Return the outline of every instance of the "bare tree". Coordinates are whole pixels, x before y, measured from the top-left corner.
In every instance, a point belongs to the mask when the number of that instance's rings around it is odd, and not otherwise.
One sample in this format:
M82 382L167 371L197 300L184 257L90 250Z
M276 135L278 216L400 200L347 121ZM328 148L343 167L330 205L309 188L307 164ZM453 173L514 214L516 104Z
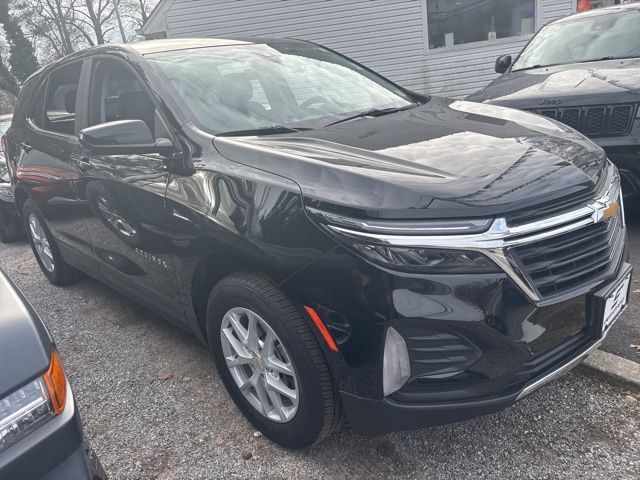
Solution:
M111 21L114 14L114 5L113 0L79 0L74 10L75 26L78 30L85 38L88 44L92 46L106 43L107 36L114 28L113 22Z
M158 0L15 0L12 6L13 15L17 18L25 35L34 45L41 65L80 49L113 41L127 41L136 38L136 32L148 18L150 11ZM116 2L120 10L121 30L115 10Z
M59 58L73 52L78 42L78 35L73 24L77 0L24 0L14 5L14 10L25 30L30 34L42 54L47 58Z
M123 19L126 19L126 29L129 33L130 39L136 36L138 31L139 31L147 20L153 8L158 2L158 0L119 0L119 6L121 7Z

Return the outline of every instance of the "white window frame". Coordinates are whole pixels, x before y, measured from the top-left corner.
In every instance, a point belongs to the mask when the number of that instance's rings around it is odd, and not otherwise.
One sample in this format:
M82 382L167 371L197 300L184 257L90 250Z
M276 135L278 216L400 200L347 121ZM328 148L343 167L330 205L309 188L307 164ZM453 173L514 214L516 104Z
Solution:
M428 6L427 0L421 0L423 23L423 34L424 48L427 55L432 52L436 53L480 48L503 44L512 43L518 40L529 41L542 26L540 23L540 4L546 0L535 0L534 11L534 34L507 37L494 40L486 40L456 45L442 47L431 49L429 43Z

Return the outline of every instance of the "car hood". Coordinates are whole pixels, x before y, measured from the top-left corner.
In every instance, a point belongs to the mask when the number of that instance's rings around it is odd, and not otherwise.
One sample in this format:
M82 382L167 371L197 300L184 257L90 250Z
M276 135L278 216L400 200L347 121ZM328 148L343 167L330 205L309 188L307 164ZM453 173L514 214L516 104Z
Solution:
M49 357L53 342L43 323L28 303L2 270L0 270L0 398L26 383L45 371L49 364Z
M228 159L277 174L297 182L308 204L335 211L355 210L358 216L393 218L439 218L496 215L526 207L592 192L602 173L606 159L601 149L581 135L553 120L512 109L448 99L433 98L423 106L375 118L363 118L316 130L291 134L255 137L214 137L214 144L219 152Z
M508 73L491 82L486 88L470 96L467 100L521 108L537 108L591 105L617 103L640 103L640 59L628 59L626 60L613 60L556 66Z

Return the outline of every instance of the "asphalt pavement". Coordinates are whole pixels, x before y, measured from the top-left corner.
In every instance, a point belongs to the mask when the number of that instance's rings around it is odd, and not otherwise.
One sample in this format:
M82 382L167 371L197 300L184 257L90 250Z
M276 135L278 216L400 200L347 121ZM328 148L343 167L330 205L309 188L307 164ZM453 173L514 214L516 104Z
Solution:
M198 341L93 279L84 278L71 287L59 288L50 285L41 273L26 242L0 246L0 266L6 270L40 314L56 340L80 407L86 434L112 480L128 479L311 478L548 479L640 479L640 398L581 372L574 372L545 387L503 412L448 426L391 434L369 440L346 430L303 452L281 449L256 433L235 407L222 386L206 350ZM639 343L637 318L639 293L632 293L632 305L615 328L606 349L632 355L629 345ZM640 259L640 228L632 230L632 259Z

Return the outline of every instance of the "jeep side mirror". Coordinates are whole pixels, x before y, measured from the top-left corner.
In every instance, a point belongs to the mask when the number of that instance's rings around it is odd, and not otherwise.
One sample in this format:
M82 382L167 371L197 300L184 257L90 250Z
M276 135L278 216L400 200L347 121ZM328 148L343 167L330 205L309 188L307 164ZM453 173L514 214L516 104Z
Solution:
M501 74L505 73L511 65L512 61L512 56L510 55L502 55L497 58L495 62L495 72Z
M100 155L158 154L168 156L175 152L175 147L169 139L163 138L155 139L145 121L135 120L123 120L108 122L85 128L80 132L79 139L80 143L91 152Z

